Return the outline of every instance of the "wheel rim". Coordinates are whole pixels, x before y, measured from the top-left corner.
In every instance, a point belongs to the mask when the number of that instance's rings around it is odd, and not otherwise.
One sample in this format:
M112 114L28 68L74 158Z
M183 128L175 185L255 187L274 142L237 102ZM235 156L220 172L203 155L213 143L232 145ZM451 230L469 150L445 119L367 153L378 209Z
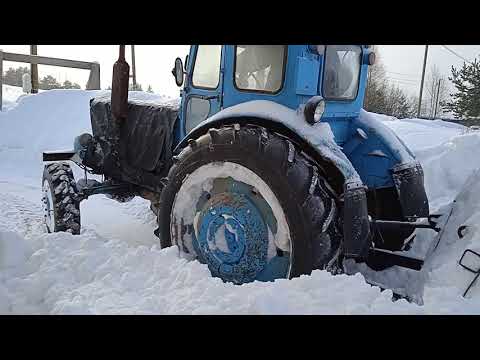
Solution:
M54 232L55 224L55 216L51 189L48 180L44 180L42 188L42 194L43 192L42 201L44 217L44 221L48 231L50 232Z
M172 242L178 246L181 253L207 264L213 276L239 284L254 281L272 281L279 278L288 278L290 275L292 252L290 233L284 212L273 192L263 180L250 170L236 163L226 162L224 163L211 163L202 166L186 177L177 193L172 207L170 229Z

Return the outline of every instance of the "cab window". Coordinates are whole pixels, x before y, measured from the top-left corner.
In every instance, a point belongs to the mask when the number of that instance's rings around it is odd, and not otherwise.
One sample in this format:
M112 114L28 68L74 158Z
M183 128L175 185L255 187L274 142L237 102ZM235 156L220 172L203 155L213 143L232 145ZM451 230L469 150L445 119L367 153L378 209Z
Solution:
M234 79L236 88L240 90L265 92L268 93L276 93L280 91L283 84L287 51L287 47L283 45L237 45L235 52L235 77Z
M352 45L327 45L325 53L323 87L323 96L329 100L352 100L356 98L358 91L361 62L361 47Z
M193 87L209 89L215 89L218 87L220 74L221 50L221 45L198 45L192 78L192 83Z

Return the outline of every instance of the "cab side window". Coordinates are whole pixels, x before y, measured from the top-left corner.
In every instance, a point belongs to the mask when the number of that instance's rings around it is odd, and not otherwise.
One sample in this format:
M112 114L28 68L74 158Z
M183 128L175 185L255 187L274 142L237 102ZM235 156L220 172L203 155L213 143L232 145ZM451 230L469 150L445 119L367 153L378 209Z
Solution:
M187 120L186 125L186 129L187 133L189 132L199 124L207 118L210 112L210 104L209 100L204 99L196 97L190 97L187 104L186 109L186 118Z
M356 98L358 91L361 62L361 47L352 45L328 45L326 48L324 65L323 92L324 97L329 100L353 100Z
M237 45L235 52L236 56L235 61L235 85L239 90L256 91L270 93L276 93L281 90L283 84L287 50L286 46L282 45Z
M209 89L215 89L218 87L220 74L221 50L221 45L199 45L197 51L192 78L192 83L193 87Z

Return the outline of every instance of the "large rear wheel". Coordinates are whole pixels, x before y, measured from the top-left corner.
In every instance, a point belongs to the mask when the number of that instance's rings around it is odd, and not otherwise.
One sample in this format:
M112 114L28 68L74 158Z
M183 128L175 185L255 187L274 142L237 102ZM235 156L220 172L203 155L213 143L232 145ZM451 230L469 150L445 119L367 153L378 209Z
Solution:
M270 281L280 278L289 278L309 273L316 268L325 268L333 263L338 253L341 236L338 231L338 212L333 192L322 175L318 166L301 153L291 141L256 126L241 127L236 125L211 130L184 149L170 171L168 184L162 192L158 219L162 247L177 245L182 254L207 264L213 276L239 284L254 281Z

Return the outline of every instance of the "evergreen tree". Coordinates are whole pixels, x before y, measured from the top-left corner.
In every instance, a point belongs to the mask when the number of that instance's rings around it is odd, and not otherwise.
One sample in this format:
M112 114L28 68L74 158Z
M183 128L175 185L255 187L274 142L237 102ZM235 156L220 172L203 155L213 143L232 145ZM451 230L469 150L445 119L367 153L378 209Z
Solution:
M141 84L137 83L136 86L133 86L133 84L130 84L129 87L129 91L143 91Z
M65 80L61 88L66 89L81 89L81 86L79 84L70 82L69 80Z
M148 92L149 93L153 93L153 89L152 89L151 85L148 85L147 93Z
M452 66L452 75L448 79L452 82L455 87L457 92L451 95L453 101L442 103L444 109L452 111L456 118L476 118L480 117L480 63L476 58L473 63L468 64L464 62L462 68L457 70L456 68Z
M23 83L22 78L25 73L30 73L30 69L27 67L21 67L17 68L9 68L3 75L3 83L7 85L22 87Z
M59 83L57 81L53 76L49 75L48 75L44 77L39 81L39 88L43 90L59 89L63 86Z

